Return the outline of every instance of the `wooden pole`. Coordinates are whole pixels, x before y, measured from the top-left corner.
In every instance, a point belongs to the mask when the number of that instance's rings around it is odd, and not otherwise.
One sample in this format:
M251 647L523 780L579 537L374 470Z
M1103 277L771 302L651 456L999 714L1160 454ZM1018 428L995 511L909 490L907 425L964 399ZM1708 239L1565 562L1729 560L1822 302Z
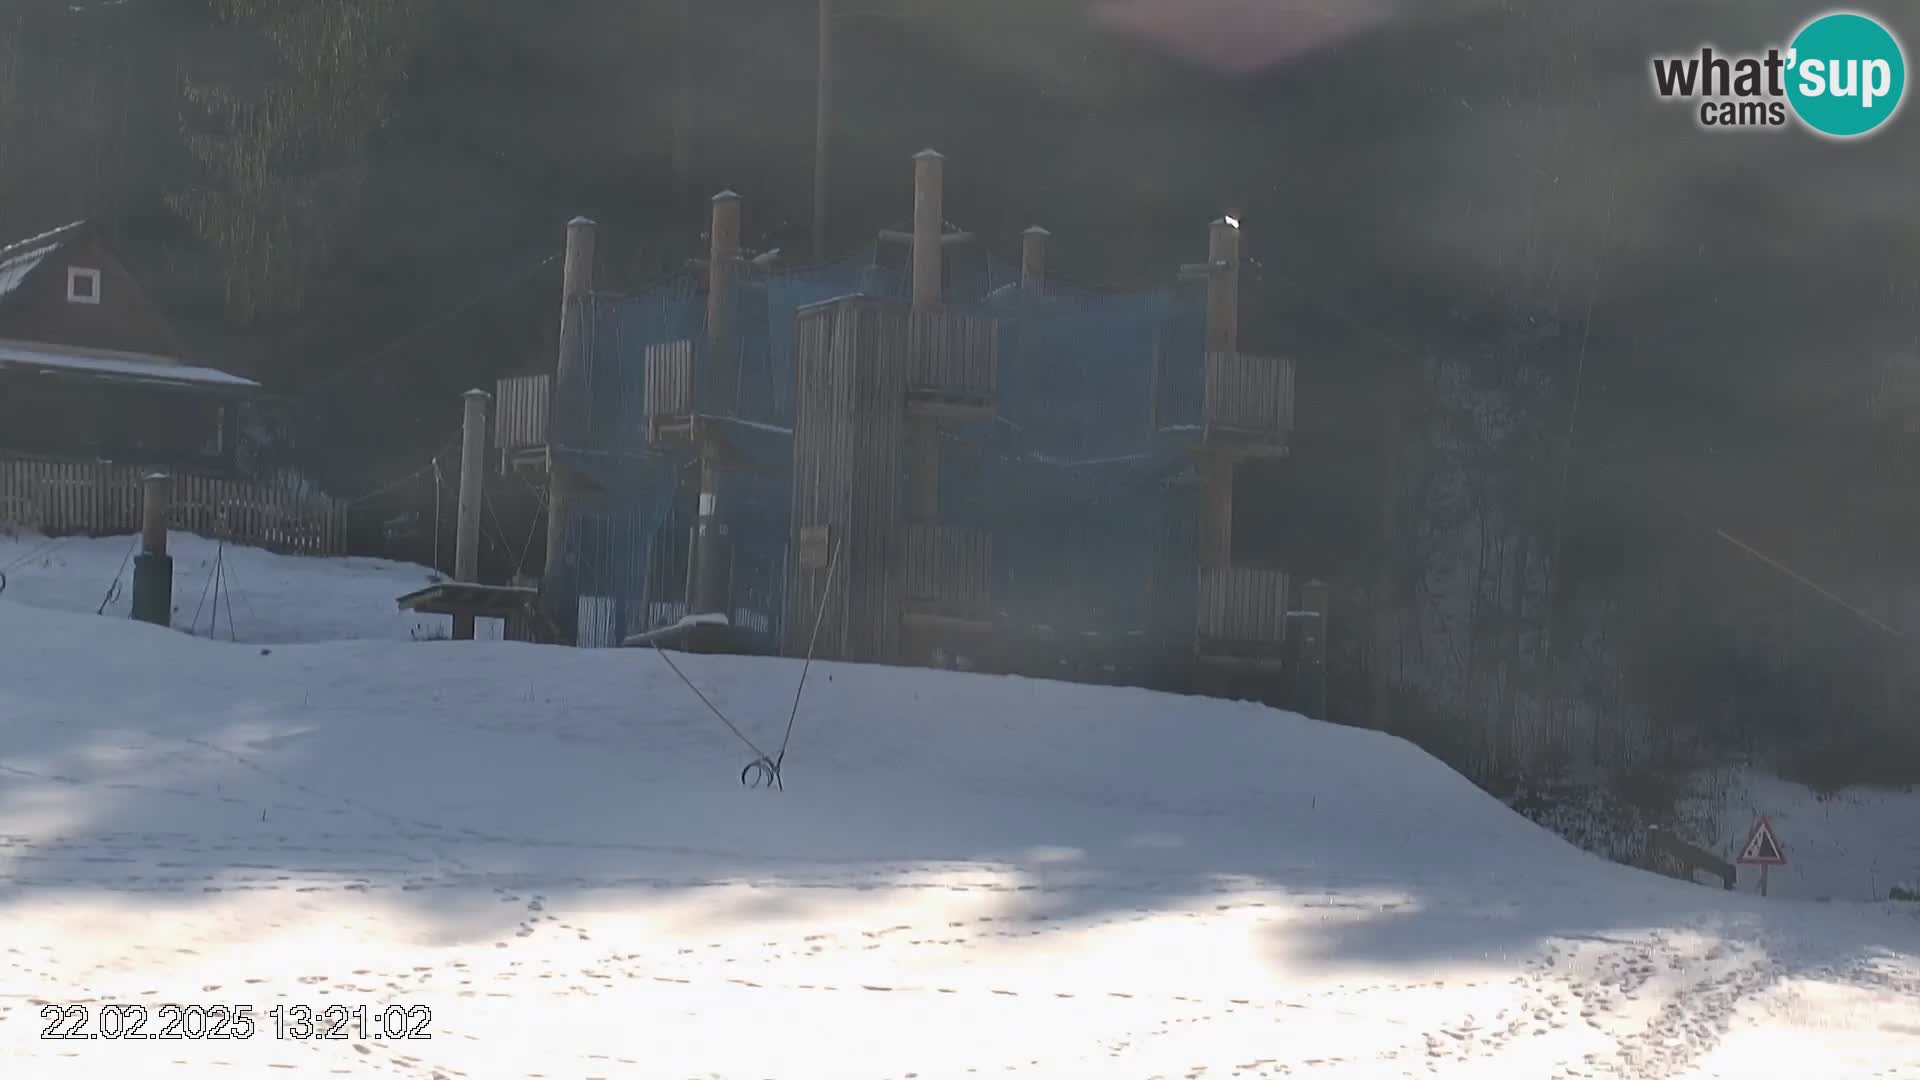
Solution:
M707 343L707 407L716 415L732 415L737 396L738 360L734 337L734 280L738 263L741 222L741 197L730 190L715 195L712 200L708 273Z
M930 148L915 155L915 181L912 256L912 304L916 319L936 312L942 304L942 236L944 231L943 190L944 157ZM937 420L926 416L912 416L910 423L910 520L928 525L938 521L938 500L940 429Z
M1047 243L1050 233L1038 224L1026 229L1022 235L1022 289L1027 296L1036 298L1044 294L1047 250Z
M733 283L738 254L740 227L740 196L726 190L713 198L710 234L706 380L708 408L718 416L732 415L736 404L738 371L733 322L734 310ZM728 606L729 569L724 545L722 447L709 436L701 444L701 482L695 532L695 566L694 595L689 599L694 613L725 612Z
M170 626L172 609L172 561L167 552L167 532L172 481L170 475L156 472L143 477L142 532L142 552L135 560L131 614L134 619L160 626Z
M463 395L463 436L457 511L456 533L455 582L474 583L478 576L478 557L480 521L483 510L485 462L487 451L487 406L490 396L481 389L471 389ZM465 641L475 637L475 618L470 614L454 615L453 639Z
M832 26L833 10L831 0L818 0L816 96L816 116L812 240L813 259L817 263L826 261L827 225L829 198L831 122L832 108Z
M1206 318L1206 348L1209 353L1232 353L1237 351L1240 250L1240 231L1236 220L1224 217L1212 223L1209 235L1209 265Z
M167 555L167 528L170 505L171 478L167 473L155 472L143 477L142 551L147 555Z
M912 273L912 301L915 312L931 310L940 306L942 299L942 236L944 228L944 156L928 148L915 155L915 186L913 220Z
M584 323L588 316L593 276L596 224L581 216L568 223L563 278L559 343L554 382L549 398L547 431L549 487L545 575L552 578L561 566L565 528L579 486L574 477L552 451L575 437L571 425L585 409L584 374L586 369Z

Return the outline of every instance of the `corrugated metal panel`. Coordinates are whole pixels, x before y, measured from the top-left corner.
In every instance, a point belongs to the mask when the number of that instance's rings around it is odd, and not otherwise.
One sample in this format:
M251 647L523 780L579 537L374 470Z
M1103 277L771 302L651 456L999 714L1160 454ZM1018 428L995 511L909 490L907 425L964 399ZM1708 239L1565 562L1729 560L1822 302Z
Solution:
M174 473L169 527L235 542L302 554L333 555L346 552L346 503L326 496L272 489L240 481L178 472ZM48 533L127 534L140 531L143 477L149 470L127 465L95 462L61 462L0 457L0 503L23 523Z

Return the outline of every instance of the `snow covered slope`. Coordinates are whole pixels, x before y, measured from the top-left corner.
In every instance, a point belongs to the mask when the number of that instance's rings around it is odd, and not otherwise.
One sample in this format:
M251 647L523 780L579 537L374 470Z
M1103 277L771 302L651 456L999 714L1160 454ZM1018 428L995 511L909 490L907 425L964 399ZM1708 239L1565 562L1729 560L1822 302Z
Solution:
M397 611L395 598L428 585L434 572L423 566L377 559L321 559L277 554L256 548L221 545L193 533L170 532L167 547L175 563L174 626L203 636L263 643L360 639L418 640L448 636L450 619ZM0 598L52 610L93 613L127 616L131 609L132 565L138 537L68 537L51 539L30 533L11 536L0 532L0 570L9 580ZM483 619L476 631L478 638L499 640L499 620ZM218 567L222 594L216 605L212 588Z
M488 642L236 644L21 604L11 591L0 599L0 1076L818 1077L1607 1076L1920 1076L1920 923L1909 905L1766 901L1668 881L1599 860L1528 824L1410 744L1249 705L1008 678L815 664L798 718L782 793L738 786L749 752L649 650L587 651ZM88 1003L92 1032L108 1003L249 1006L258 1029L250 1039L41 1040L47 1003ZM685 671L765 751L778 746L800 667L789 660L675 656ZM357 1007L427 1007L429 1040L298 1039L275 1030L274 1006Z

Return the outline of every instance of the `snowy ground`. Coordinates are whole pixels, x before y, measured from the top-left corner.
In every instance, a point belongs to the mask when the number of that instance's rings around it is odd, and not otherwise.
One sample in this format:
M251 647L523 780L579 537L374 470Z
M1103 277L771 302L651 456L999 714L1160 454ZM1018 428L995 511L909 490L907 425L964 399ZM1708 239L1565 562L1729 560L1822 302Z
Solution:
M317 559L276 554L255 548L223 546L193 533L170 532L167 547L175 563L174 626L197 635L257 643L367 639L418 640L450 636L450 618L400 612L394 599L427 585L433 572L424 566L374 559ZM138 537L71 537L50 539L33 533L0 534L0 573L7 577L7 588L0 598L50 610L96 613L125 617L131 611L132 563ZM500 621L483 618L475 630L479 639L500 639ZM216 604L213 587L218 567L221 593Z
M751 756L650 651L570 650L491 642L235 644L49 608L74 606L14 593L0 595L0 1076L931 1077L1471 1076L1580 1077L1920 1077L1920 922L1913 905L1759 899L1660 879L1590 856L1531 826L1406 742L1255 707L1123 690L936 672L816 664L798 720L783 793L742 790L736 777ZM103 1005L144 1005L157 1032L162 1004L250 1007L258 1030L245 1040L42 1040L47 1003L89 1005L84 1031L99 1032ZM778 743L800 665L779 660L677 656L685 671L760 744ZM303 1005L407 1009L432 1039L299 1039L276 1032L270 1009ZM397 579L365 587L385 619Z
M1786 866L1772 868L1768 875L1768 896L1809 900L1874 900L1886 898L1894 885L1920 891L1920 790L1852 788L1826 796L1750 768L1715 770L1700 776L1699 816L1716 823L1715 832L1694 839L1730 861L1743 849L1756 819L1766 815L1789 860ZM1757 867L1740 867L1740 890L1758 893L1760 875Z

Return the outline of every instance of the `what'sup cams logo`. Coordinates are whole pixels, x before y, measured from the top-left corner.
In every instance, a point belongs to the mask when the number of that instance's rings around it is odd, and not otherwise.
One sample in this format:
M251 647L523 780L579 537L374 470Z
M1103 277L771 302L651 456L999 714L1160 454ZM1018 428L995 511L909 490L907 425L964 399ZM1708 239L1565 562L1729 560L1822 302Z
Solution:
M1653 87L1658 98L1696 102L1698 125L1709 130L1785 127L1793 118L1818 135L1836 139L1858 139L1884 128L1902 107L1906 82L1906 64L1901 44L1884 22L1854 12L1832 12L1805 24L1784 47L1774 46L1761 53L1727 54L1704 45L1696 54L1652 58Z

